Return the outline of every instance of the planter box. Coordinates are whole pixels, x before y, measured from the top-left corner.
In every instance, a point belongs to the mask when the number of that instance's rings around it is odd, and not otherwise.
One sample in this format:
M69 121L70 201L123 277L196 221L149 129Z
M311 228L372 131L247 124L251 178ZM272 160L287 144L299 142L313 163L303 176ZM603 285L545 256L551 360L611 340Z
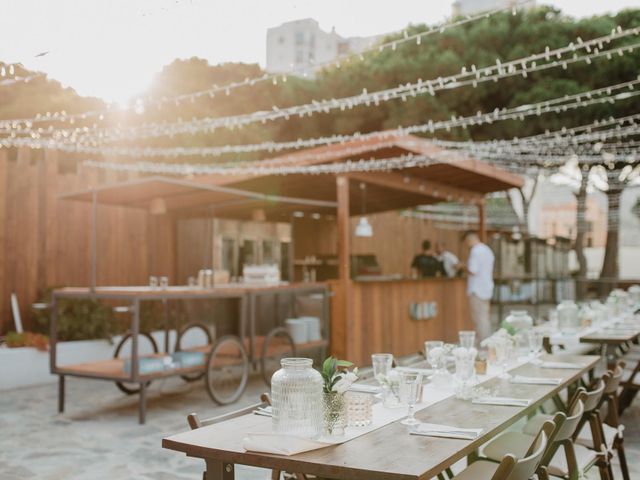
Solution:
M58 377L50 373L49 352L45 352L29 347L19 348L0 348L0 391L21 387L45 384L56 382ZM107 359L112 357L116 345L122 337L115 337L112 345L106 340L86 340L66 342L58 342L57 347L57 365L66 365L82 363ZM153 332L153 336L162 351L164 343L164 332ZM175 331L171 331L169 336L171 349L175 343Z

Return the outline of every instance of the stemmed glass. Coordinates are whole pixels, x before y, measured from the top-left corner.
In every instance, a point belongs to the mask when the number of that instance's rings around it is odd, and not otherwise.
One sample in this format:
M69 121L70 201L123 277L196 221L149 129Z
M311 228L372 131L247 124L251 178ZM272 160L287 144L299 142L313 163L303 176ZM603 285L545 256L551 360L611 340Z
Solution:
M425 345L425 358L432 368L436 373L443 368L444 360L444 341L426 341L424 345Z
M400 372L400 398L402 402L407 404L408 408L408 413L406 418L400 422L404 425L416 425L420 423L415 417L415 406L418 400L420 389L422 382L422 375L415 372L404 372Z
M505 338L498 338L495 343L496 361L501 367L501 372L498 377L502 379L510 379L511 375L507 371L507 365L510 359L513 348L513 343L511 339Z
M543 342L544 336L543 332L536 330L531 329L528 333L528 338L529 346L534 358L531 363L535 365L540 365L542 362L539 357L542 351L543 347Z

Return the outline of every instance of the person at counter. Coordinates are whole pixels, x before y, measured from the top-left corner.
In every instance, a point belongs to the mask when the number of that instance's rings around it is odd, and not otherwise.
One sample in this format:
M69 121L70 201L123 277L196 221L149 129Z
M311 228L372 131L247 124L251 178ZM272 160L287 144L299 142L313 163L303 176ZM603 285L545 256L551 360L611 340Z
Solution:
M482 340L490 336L492 332L490 316L490 303L493 293L494 284L493 279L494 255L491 249L481 241L477 232L468 230L463 236L463 241L469 249L469 256L467 265L459 263L459 268L467 273L468 277L467 284L467 294L469 298L470 314L475 325L478 338Z
M431 249L431 242L428 240L424 240L422 244L422 252L413 258L411 267L415 277L426 278L435 277L439 275L446 276L446 273L442 262L436 258Z
M437 242L435 249L436 257L443 265L444 271L446 272L446 276L450 277L454 277L458 272L459 259L456 255L446 249L446 245L442 242Z

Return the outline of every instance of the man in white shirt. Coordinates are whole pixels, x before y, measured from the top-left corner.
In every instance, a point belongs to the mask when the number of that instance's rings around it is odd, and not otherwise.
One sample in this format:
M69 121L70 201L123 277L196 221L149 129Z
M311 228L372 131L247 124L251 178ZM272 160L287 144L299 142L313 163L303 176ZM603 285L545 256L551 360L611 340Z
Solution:
M475 325L477 334L480 340L487 338L492 334L492 328L490 318L490 301L493 295L494 282L493 281L493 270L495 257L491 249L481 241L477 232L473 231L468 231L463 235L463 240L470 251L467 265L461 265L468 275L467 294L469 298L470 311L472 319Z

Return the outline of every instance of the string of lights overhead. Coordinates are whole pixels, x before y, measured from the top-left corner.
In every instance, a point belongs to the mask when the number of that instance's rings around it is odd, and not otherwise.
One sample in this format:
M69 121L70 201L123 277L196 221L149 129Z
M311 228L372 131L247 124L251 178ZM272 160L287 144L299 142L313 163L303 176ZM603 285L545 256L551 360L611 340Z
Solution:
M611 59L615 55L622 55L640 46L640 42L603 50L605 44L617 39L640 34L640 27L626 30L619 28L608 35L585 42L581 40L559 49L551 50L503 63L498 60L495 65L481 68L472 67L469 71L464 66L459 74L428 80L420 80L393 88L371 92L364 90L360 95L312 102L281 109L275 106L269 111L258 111L246 114L223 117L207 117L184 122L158 123L145 124L135 127L83 128L55 130L51 127L47 133L56 139L71 142L96 143L206 132L212 132L219 128L239 128L253 123L309 116L320 112L327 113L337 109L342 111L362 105L370 106L397 99L407 100L408 98L429 93L433 95L436 91L457 88L468 85L476 86L480 83L488 81L496 81L516 75L526 76L533 72L567 65L583 61L588 63L597 58ZM27 133L34 137L41 136L45 131L35 131L26 126L0 123L0 132ZM577 54L581 50L584 50L590 54ZM566 53L572 53L571 57L565 58Z
M338 68L343 64L364 60L367 55L378 52L387 51L396 51L398 46L409 44L422 45L424 39L432 35L443 33L450 29L488 18L494 15L511 11L515 15L519 8L533 2L534 0L515 1L509 6L495 9L472 16L467 16L459 20L440 23L421 31L411 34L405 29L387 34L386 36L401 36L392 40L374 45L355 53L342 53L332 60L317 63L313 66L318 69L334 66ZM201 98L213 98L219 94L229 95L237 89L270 82L274 84L287 81L287 74L267 73L260 76L227 83L223 85L213 85L209 88L173 96L165 96L158 98L147 97L134 102L134 109L143 108L153 106L160 109L164 104L172 103L178 106L184 102L194 102ZM123 111L123 107L113 104L104 109L74 113L69 113L64 110L39 114L34 117L5 120L0 121L0 125L6 124L15 125L31 125L42 122L68 122L72 124L79 120L84 120L92 118L103 120L110 114ZM307 67L292 68L291 74L304 73ZM0 68L0 76L3 76ZM129 108L124 106L125 111Z
M453 116L450 120L435 121L383 131L370 132L366 134L336 135L286 142L268 142L256 144L216 147L173 147L169 148L149 147L95 147L70 143L63 143L49 139L38 139L12 136L0 139L0 147L20 146L34 148L48 148L71 152L94 154L143 157L174 157L188 155L217 156L222 150L226 153L257 152L268 147L268 152L276 152L285 149L293 149L308 148L356 140L362 144L353 146L352 155L372 148L367 142L372 139L393 142L400 135L427 133L433 134L438 131L484 124L511 119L523 120L527 117L547 113L559 113L600 103L613 103L639 95L635 89L640 82L640 77L637 79L572 95L565 95L533 104L526 104L510 108L497 109L489 113L478 112L474 115L463 117ZM300 161L306 158L316 158L319 154L315 152L302 152L283 156L277 160L281 163L292 161ZM327 152L327 161L336 153ZM378 148L385 148L391 143L383 143ZM629 121L626 117L619 121Z
M361 160L348 160L344 162L312 165L292 165L270 166L260 163L255 164L250 167L228 167L215 165L149 162L124 163L89 160L82 162L83 166L110 170L154 174L164 174L185 176L204 175L249 176L306 174L310 175L327 174L337 174L399 170L424 167L435 163L467 161L471 158L462 152L450 152L444 151L429 156L410 154L390 158ZM551 167L565 164L574 155L540 155L520 154L516 157L497 153L484 155L484 159L491 159L493 163L505 165L528 163L537 166ZM638 162L638 151L635 150L625 155L606 154L581 156L580 160L585 163L600 164L610 162L624 162L632 165Z

